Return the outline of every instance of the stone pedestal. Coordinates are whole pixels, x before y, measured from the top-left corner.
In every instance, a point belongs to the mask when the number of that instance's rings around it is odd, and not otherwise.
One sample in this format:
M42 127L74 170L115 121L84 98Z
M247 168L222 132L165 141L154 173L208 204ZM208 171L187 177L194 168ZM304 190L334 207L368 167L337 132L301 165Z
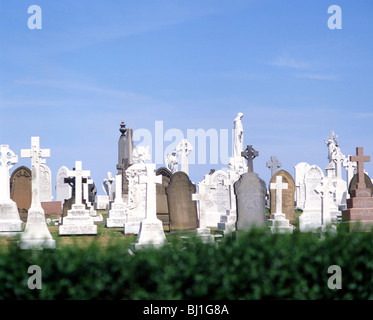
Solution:
M111 209L108 214L108 218L106 221L106 227L118 227L122 228L127 221L128 219L128 215L126 211L126 207L125 203L116 203L114 202Z
M45 219L44 210L40 207L32 207L29 211L25 230L21 237L20 241L18 241L18 246L22 249L41 249L46 248L53 249L56 247L55 242L50 233L46 224Z
M214 237L215 236L211 235L211 230L208 228L197 228L196 231L197 236L200 238L203 243L213 243L214 241Z
M343 223L348 224L349 232L353 229L357 231L370 231L373 226L373 197L371 197L371 190L368 188L364 188L362 189L358 189L351 191L351 198L347 200L347 209L342 212L342 219Z
M271 219L268 220L268 226L269 226L272 233L278 233L283 234L287 233L292 234L294 229L289 223L289 222L288 218L287 220L285 214L279 213L274 213L276 214L271 214Z
M89 211L84 208L86 207L82 204L73 204L71 210L68 210L67 216L63 218L63 225L60 225L59 230L59 235L97 235L97 227L94 223L93 218L89 215Z
M140 228L137 240L135 244L133 244L133 248L136 250L146 247L154 247L158 248L162 246L167 242L163 229L163 225L160 220L156 218L153 219L149 218L145 218L140 224Z
M4 201L0 202L0 236L14 236L18 234L23 231L24 223L20 219L16 203L9 199L8 201Z

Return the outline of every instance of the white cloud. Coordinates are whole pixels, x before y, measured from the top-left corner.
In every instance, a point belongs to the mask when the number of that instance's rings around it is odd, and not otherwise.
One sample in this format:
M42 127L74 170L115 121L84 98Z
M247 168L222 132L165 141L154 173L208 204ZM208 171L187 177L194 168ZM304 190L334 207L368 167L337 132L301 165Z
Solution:
M319 80L337 80L338 78L338 76L337 75L327 74L321 74L305 73L301 73L299 74L295 74L295 77L298 78L308 79Z
M289 57L287 54L283 54L283 55L277 57L274 61L270 62L270 64L279 67L283 67L299 69L303 69L308 68L310 64L308 62L297 60L294 59Z

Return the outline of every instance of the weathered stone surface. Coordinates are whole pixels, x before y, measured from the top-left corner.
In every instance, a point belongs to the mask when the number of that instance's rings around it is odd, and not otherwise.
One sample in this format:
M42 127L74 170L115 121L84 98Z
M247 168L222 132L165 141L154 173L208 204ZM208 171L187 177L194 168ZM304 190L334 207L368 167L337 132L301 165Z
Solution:
M265 205L266 187L265 183L256 173L248 172L249 173L242 174L239 180L234 184L234 188L237 200L237 230L248 230L253 227L258 226L258 227L266 225Z
M192 200L192 194L196 193L196 187L190 180L187 174L181 171L175 173L171 178L169 186L166 190L166 193L168 197L168 205L170 217L170 231L193 230L198 228L198 218L197 211L196 202Z
M24 166L22 166L15 169L12 174L10 180L10 196L12 200L16 202L19 213L23 213L26 215L21 215L22 220L26 221L27 217L27 212L31 206L31 170Z
M270 183L274 183L277 176L282 176L282 182L288 184L288 188L282 191L282 212L290 222L290 223L294 223L295 219L294 212L294 203L295 187L295 183L292 177L288 172L284 170L280 170L275 173L271 178ZM270 188L270 210L271 214L275 213L275 190Z

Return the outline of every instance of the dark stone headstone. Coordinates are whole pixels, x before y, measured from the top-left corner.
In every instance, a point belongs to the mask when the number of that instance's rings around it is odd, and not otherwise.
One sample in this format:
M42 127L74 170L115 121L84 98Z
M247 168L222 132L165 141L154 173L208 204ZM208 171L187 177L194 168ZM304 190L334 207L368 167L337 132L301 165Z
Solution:
M358 174L355 174L353 178L352 177L349 187L349 191L348 189L350 196L352 193L352 191L356 190L357 182L358 178ZM364 174L365 181L366 187L370 189L371 191L371 196L373 193L373 184L370 178L367 174Z
M183 172L179 171L172 175L168 189L167 187L166 192L168 199L168 206L170 218L170 231L193 230L199 227L196 202L192 200L192 194L196 193L196 187L190 180L187 174Z
M126 194L128 196L128 181L126 177L126 170L134 163L132 154L134 146L133 141L133 131L131 127L126 128L126 126L122 120L120 125L120 129L121 135L118 142L118 162L117 166L118 174L122 174L122 194L124 199Z
M22 166L15 169L12 174L10 180L10 196L12 200L16 202L18 210L19 211L21 220L25 222L27 221L27 213L31 205L31 197L32 193L31 184L31 170L24 166Z
M265 210L266 184L256 173L250 172L241 175L240 179L234 184L234 189L237 201L237 230L248 230L256 225L258 227L266 225L266 214Z

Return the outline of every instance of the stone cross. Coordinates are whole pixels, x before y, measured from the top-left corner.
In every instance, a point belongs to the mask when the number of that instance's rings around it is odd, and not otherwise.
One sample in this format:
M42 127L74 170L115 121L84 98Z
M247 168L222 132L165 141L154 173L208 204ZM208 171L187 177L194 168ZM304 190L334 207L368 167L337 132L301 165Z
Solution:
M246 147L245 151L241 152L241 156L245 158L248 162L248 172L254 172L253 169L253 159L259 156L259 152L255 150L252 146L253 145L247 145L247 149Z
M75 170L68 170L67 174L71 177L75 177L75 204L77 205L81 205L82 203L82 179L84 178L88 178L90 175L90 170L83 170L82 167L82 161L76 161L75 164Z
M343 160L343 166L347 172L347 178L348 186L349 186L352 179L356 171L357 165L357 163L355 162L350 161L350 155Z
M274 175L281 166L282 165L280 161L278 160L276 156L271 156L270 162L269 160L266 165L271 171L271 178Z
M341 164L345 158L345 157L340 150L339 146L338 148L337 146L336 148L332 154L332 159L335 164L336 170L336 178L341 179L342 179Z
M46 163L46 160L41 158L50 157L50 149L40 149L40 137L31 137L31 149L21 149L21 158L31 158L32 170L32 200L31 207L41 207L40 196L40 164Z
M321 225L328 224L332 223L331 222L331 218L330 211L329 207L330 195L332 195L335 189L332 184L331 184L329 179L324 177L318 185L314 189L316 193L320 194L322 201L321 223Z
M181 171L185 172L188 176L189 175L188 162L188 156L191 151L193 151L193 146L189 143L187 139L182 139L182 140L178 145L176 150L180 153L182 157L181 162Z
M141 183L145 183L146 185L146 216L145 214L146 219L150 219L154 220L157 219L156 212L156 183L161 184L162 184L162 177L161 175L157 176L155 173L155 164L146 164L147 175L146 176L144 175L138 176L139 181L140 185Z
M370 156L364 156L363 153L363 147L357 147L356 150L356 156L350 156L350 161L355 162L357 162L357 171L358 175L357 182L357 188L360 189L365 189L366 187L365 181L364 166L364 162L370 162Z
M10 198L9 172L10 169L17 163L18 163L18 158L12 150L10 150L8 145L1 145L0 148L0 201L3 200L9 200Z
M275 190L275 213L277 214L281 214L282 212L282 190L288 189L288 183L283 183L282 180L282 176L276 176L276 178L275 183L271 183L270 185L270 189Z

